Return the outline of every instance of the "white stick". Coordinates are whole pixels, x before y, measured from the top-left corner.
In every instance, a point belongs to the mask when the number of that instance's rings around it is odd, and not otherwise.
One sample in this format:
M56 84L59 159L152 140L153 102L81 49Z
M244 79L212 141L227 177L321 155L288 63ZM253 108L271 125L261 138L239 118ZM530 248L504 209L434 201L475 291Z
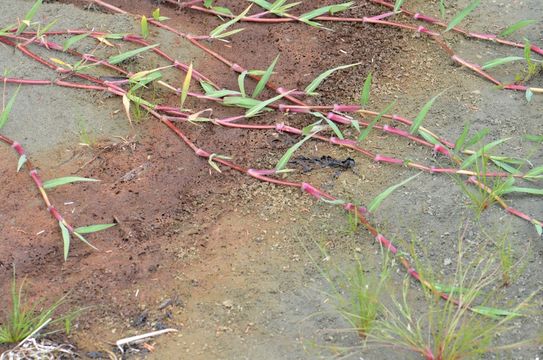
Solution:
M178 330L171 328L170 328L139 335L138 335L122 339L116 341L116 344L122 353L123 351L123 346L131 343L140 341L145 339L148 338L160 335L165 333L172 332L178 332Z

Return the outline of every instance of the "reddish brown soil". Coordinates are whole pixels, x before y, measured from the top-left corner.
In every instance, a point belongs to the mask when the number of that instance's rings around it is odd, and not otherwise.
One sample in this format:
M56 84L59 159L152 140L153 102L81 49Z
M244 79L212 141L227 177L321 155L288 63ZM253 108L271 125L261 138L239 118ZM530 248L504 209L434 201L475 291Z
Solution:
M239 189L255 181L227 169L221 175L212 170L165 127L151 119L138 126L138 137L120 140L115 144L96 145L92 150L71 149L80 156L59 165L58 156L64 149L52 149L50 155L52 160L40 170L46 179L61 174L72 174L101 179L100 184L66 186L52 191L52 199L70 222L77 224L119 223L114 229L88 237L100 251L95 251L77 241L73 241L68 262L62 262L62 244L57 225L48 214L26 173L12 174L16 159L7 148L1 148L0 172L10 176L2 176L0 212L0 272L3 293L7 294L14 265L19 279L27 278L26 288L31 299L44 298L50 301L68 293L67 307L91 307L79 321L80 330L87 328L106 317L121 326L133 326L130 322L142 312L142 306L156 303L162 297L173 292L172 279L187 266L191 267L191 256L196 254L205 265L207 255L217 247L238 243L240 228L232 231L210 227L221 214L239 211L252 211L251 203L241 202L247 209L239 209ZM403 35L397 31L364 25L331 26L335 31L312 31L306 27L286 24L271 31L269 26L251 25L230 44L214 43L210 47L247 68L264 69L277 54L281 55L274 81L286 87L303 87L317 74L339 64L359 62L363 65L344 72L323 85L324 96L319 101L331 103L335 99L352 100L368 71L388 72ZM238 164L255 168L273 165L280 153L292 143L288 137L277 137L271 132L251 132L206 126L184 126L192 140L199 146L211 152L234 155ZM169 25L198 34L204 34L220 23L218 19L188 11L176 12L163 6L163 15L172 18ZM236 88L236 76L224 65L209 57L200 56L196 61L196 67L224 87ZM149 1L112 1L111 3L133 13L148 14L156 6ZM352 14L361 16L376 12L375 8L363 2ZM311 1L310 8L334 1ZM310 120L300 117L295 119L299 126ZM277 117L269 116L261 121L274 123ZM179 318L163 320L171 324L178 324ZM134 294L139 291L141 295L134 302Z

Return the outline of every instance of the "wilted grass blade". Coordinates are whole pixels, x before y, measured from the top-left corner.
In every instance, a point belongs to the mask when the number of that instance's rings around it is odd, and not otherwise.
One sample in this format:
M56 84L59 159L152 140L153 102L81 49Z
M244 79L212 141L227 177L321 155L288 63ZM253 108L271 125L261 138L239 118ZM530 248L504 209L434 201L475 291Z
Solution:
M279 58L278 54L266 71L257 84L253 93L252 96L254 98L258 97L264 89L272 74L276 64Z
M245 116L247 117L251 117L256 115L259 113L267 106L289 94L294 90L290 91L276 96L268 100L260 102L260 103L251 108L246 111Z
M385 109L381 111L364 130L358 137L358 141L361 142L367 137L372 129L381 118L392 109L393 106L395 105L396 101L394 101L388 105Z
M100 181L100 180L89 178L80 177L74 176L68 176L70 177L65 177L48 180L43 183L43 186L45 189L49 189L63 185L76 182L96 182Z
M98 224L89 226L81 227L76 228L74 231L80 234L85 234L92 233L108 229L116 225L115 223L110 223L112 224Z
M63 47L63 51L66 51L76 43L82 40L90 35L90 32L86 33L85 33L73 36L64 42Z
M64 260L66 261L68 256L70 244L70 234L68 230L64 224L60 221L59 220L59 225L60 227L63 240L64 250Z
M504 139L500 139L485 145L482 147L476 152L471 155L465 160L464 161L461 166L461 169L465 169L475 162L476 160L484 154L488 153L491 149L500 144L509 140L511 138L506 138Z
M42 0L37 0L25 16L25 17L21 22L17 30L16 35L20 35L29 25L30 27L30 23L36 14L38 10L42 4Z
M500 33L501 34L499 35L504 37L509 35L523 28L534 24L537 23L537 20L522 20L510 26Z
M463 21L465 17L466 17L478 7L480 3L480 0L474 0L473 2L459 13L451 20L446 29L445 32L449 31Z
M340 66L326 71L321 74L316 78L305 88L305 92L308 94L312 95L316 94L313 92L318 88L321 83L333 73L339 70L345 69L362 64L360 62L358 63Z
M375 197L371 202L368 207L368 211L370 212L374 212L388 196L389 196L398 188L403 186L421 174L421 172L418 173L399 183L390 187L380 194Z
M482 67L483 70L489 69L497 66L516 61L523 60L525 59L523 57L513 56L509 56L511 57L507 57L495 59L485 63Z
M372 73L370 72L367 77L364 83L364 84L360 98L359 104L363 107L364 107L368 104L370 96L372 81Z
M188 95L190 85L192 76L193 69L193 65L192 62L191 62L187 71L182 87L180 103L180 108L183 109L184 104Z
M155 47L159 46L159 44L155 44L143 47L129 51L117 55L111 56L108 60L108 62L114 65L122 62L132 57L149 50Z
M18 161L17 168L17 172L19 172L22 167L27 161L27 159L26 154L22 154L24 155L21 155Z
M415 134L418 130L422 124L422 123L426 117L427 114L433 105L436 100L442 93L440 93L428 101L423 107L413 122L412 126L410 128L410 132L411 134Z
M20 89L20 85L11 97L0 115L0 129L4 126L8 119L14 104L17 95L18 95Z
M231 157L217 154L213 153L215 154L211 154L208 159L208 163L211 167L217 171L217 172L222 173L221 169L219 167L213 160L215 158L223 159L228 160L232 159Z

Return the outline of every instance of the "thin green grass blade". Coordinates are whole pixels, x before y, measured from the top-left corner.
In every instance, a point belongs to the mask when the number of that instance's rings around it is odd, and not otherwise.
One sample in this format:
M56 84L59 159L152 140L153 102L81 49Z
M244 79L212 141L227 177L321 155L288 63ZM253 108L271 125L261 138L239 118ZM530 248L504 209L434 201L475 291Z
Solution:
M228 96L223 98L223 105L228 106L232 106L251 109L258 105L262 103L262 101L250 98L243 97L237 96ZM262 111L269 111L272 109L269 109L263 108Z
M311 134L310 134L305 137L300 141L295 144L285 152L285 153L278 162L275 168L277 172L278 171L282 171L286 166L293 155L301 146L313 136L316 132Z
M334 14L338 12L344 11L350 8L355 2L348 2L346 3L338 4L326 6L319 8L303 14L299 16L299 19L305 22L313 19L319 16L326 14Z
M465 122L463 130L461 134L457 139L455 143L455 147L454 148L457 153L462 151L470 129L470 124L469 122Z
M214 29L210 32L210 37L213 38L218 39L226 37L234 34L238 32L243 30L244 29L239 29L227 32L225 32L228 28L238 22L248 13L251 8L251 4L249 7L236 17L225 23L220 25Z
M321 74L316 78L305 88L305 92L310 95L315 95L314 91L320 86L320 84L336 71L345 69L356 66L361 64L360 62L358 63L350 64L337 67L326 71Z
M248 73L247 71L243 71L238 77L238 86L242 97L248 97L246 96L245 85L245 80L246 76Z
M362 107L365 107L369 102L371 89L372 81L372 73L370 72L366 78L362 91L359 102Z
M248 118L256 115L269 105L286 96L292 92L292 90L288 92L283 94L278 95L272 98L265 101L263 101L256 105L246 111L245 116Z
M479 158L484 154L488 153L491 149L504 142L508 141L511 138L503 138L505 139L500 139L485 145L482 147L476 152L468 157L462 164L460 168L465 169L471 165Z
M464 148L467 148L472 146L478 143L482 140L488 135L489 131L489 129L487 128L483 128L485 129L480 130L465 142Z
M491 160L495 165L508 172L512 174L520 174L520 171L505 162L494 159L491 158Z
M421 126L429 111L438 97L442 95L442 92L431 99L424 105L419 113L413 122L412 126L410 128L410 132L411 134L415 134Z
M502 309L483 306L476 306L471 308L473 312L486 316L494 318L509 317L517 317L522 316L522 314L508 310Z
M504 194L511 193L523 193L535 195L543 195L543 189L539 189L522 187L510 187L503 191Z
M222 98L226 96L237 96L241 95L240 92L224 89L220 90L216 90L206 94L206 96L217 98Z
M91 244L80 234L76 232L72 233L80 240L90 247L96 250L98 250L98 248L97 248Z
M59 220L59 225L60 227L63 240L64 248L64 260L66 261L68 256L70 244L70 234L68 230L65 225L61 222Z
M391 110L394 105L395 105L396 101L394 101L388 105L385 109L380 112L364 130L358 137L358 141L361 142L366 139L366 138L369 134L373 128L382 117Z
M510 57L505 57L492 60L485 63L482 67L483 70L485 70L505 64L516 61L521 61L525 59L523 57L515 56L508 56Z
M325 117L324 118L325 120L330 127L338 138L342 140L344 139L344 135L343 134L339 128L334 122L329 119Z
M526 134L525 139L531 142L536 142L543 143L543 135L527 135Z
M451 20L446 29L445 32L449 31L459 24L471 13L479 6L480 2L480 0L474 0L472 3L460 12Z
M200 83L200 84L206 95L208 94L216 91L215 87L209 83L205 81L201 80Z
M111 56L108 60L108 62L114 65L118 64L126 60L139 54L147 51L160 45L161 44L155 44L143 47L129 51L117 55Z
M396 0L395 3L394 7L394 11L395 13L399 11L405 0Z
M515 32L521 29L537 23L537 20L522 20L510 26L500 33L500 36L504 37L510 35Z
M421 172L418 173L397 184L390 187L380 194L375 197L371 202L368 207L368 211L371 212L375 212L377 209L385 199L391 195L394 191L408 183L421 174Z
M0 115L0 129L4 126L8 119L13 107L16 98L20 90L20 86L19 86L11 97Z
M77 182L96 182L100 181L100 180L89 178L80 177L74 176L68 176L70 177L65 177L48 180L44 182L43 181L43 186L45 189L49 189L53 188L67 184Z
M85 234L92 233L105 230L112 227L116 225L115 223L110 223L112 224L99 224L81 227L76 228L74 231L80 234Z
M63 51L66 51L78 42L84 39L90 35L91 33L89 32L87 33L85 33L77 35L71 37L63 43Z
M29 25L30 27L30 23L36 14L42 4L42 0L37 0L30 9L25 16L25 17L21 22L17 30L16 35L20 35Z
M279 58L278 54L266 71L257 84L254 91L252 95L252 98L257 98L261 93L264 89L270 78L273 73L273 71Z

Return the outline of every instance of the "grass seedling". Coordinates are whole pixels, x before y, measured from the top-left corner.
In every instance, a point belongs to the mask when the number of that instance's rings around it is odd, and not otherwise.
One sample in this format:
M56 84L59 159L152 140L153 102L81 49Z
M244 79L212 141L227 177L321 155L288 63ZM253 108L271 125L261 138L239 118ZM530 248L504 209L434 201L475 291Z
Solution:
M334 263L324 247L319 246L323 258L328 259L326 267L319 267L320 272L330 287L330 291L325 294L334 301L336 308L339 313L361 337L366 337L373 329L374 324L378 317L382 312L382 298L387 289L389 282L391 271L391 259L388 253L384 254L380 272L377 273L368 271L364 266L359 255L355 255L355 262L350 269L345 270L339 265ZM387 251L382 248L381 251Z
M492 258L480 256L468 261L463 256L467 253L462 249L462 239L459 244L454 286L448 288L452 299L444 302L430 290L425 293L425 302L428 310L422 315L411 306L409 290L410 282L406 279L399 299L393 295L391 299L393 307L382 307L383 313L374 323L373 330L368 335L368 340L418 353L426 359L456 360L478 358L485 354L495 351L502 351L528 344L535 340L527 340L519 343L503 345L494 345L496 333L502 334L510 329L509 323L520 316L522 311L539 291L533 293L511 310L490 307L496 297L496 292L491 290L499 275Z
M80 311L57 317L53 319L58 309L65 301L65 296L48 307L42 309L38 309L39 304L30 304L25 301L23 294L24 280L18 290L14 272L11 288L11 302L10 307L6 306L4 310L6 313L6 318L0 326L0 344L8 344L17 343L25 339L47 323L49 326L64 322L66 331L71 329L66 324L66 319L71 324L74 318L78 316Z

